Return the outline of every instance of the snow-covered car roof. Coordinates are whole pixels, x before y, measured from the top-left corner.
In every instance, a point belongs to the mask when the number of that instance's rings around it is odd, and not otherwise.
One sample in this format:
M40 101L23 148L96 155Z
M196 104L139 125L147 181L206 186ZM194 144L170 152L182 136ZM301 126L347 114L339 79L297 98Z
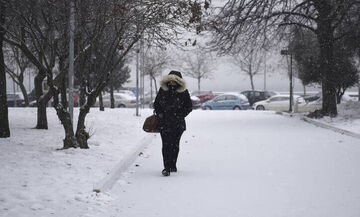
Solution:
M245 101L248 101L248 98L244 95L240 93L234 92L228 92L224 93L220 95L217 96L217 97L225 95L232 95L237 97Z
M136 100L136 97L123 93L114 93L114 96L118 96L123 99L126 100ZM106 94L102 97L104 97L110 96L110 94Z
M269 99L276 97L290 97L290 95L284 94L276 94L278 95L271 96ZM302 96L299 95L293 95L294 98L298 98Z
M200 98L196 96L193 95L189 97L191 97L191 100L196 101L200 101Z

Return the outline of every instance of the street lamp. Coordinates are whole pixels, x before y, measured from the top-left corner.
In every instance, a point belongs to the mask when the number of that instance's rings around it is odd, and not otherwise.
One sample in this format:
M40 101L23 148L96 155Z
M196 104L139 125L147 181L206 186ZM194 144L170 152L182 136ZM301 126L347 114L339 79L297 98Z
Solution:
M292 69L292 53L287 49L285 50L281 50L281 55L290 55L290 77L289 75L290 79L290 95L289 108L289 112L292 112L293 96L293 86Z

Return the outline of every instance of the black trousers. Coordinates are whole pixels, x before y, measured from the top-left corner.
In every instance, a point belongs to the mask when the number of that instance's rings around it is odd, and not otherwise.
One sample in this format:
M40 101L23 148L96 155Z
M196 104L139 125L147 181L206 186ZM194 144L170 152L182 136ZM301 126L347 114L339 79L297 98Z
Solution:
M164 167L166 169L176 168L176 166L179 150L179 145L181 137L183 133L183 131L163 131L159 134L161 134L162 142L162 151Z

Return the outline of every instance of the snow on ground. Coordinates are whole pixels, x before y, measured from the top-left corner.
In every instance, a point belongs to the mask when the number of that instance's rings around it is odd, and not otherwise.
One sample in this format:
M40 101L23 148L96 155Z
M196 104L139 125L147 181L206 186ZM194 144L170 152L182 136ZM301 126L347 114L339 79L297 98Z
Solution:
M336 127L360 134L360 102L358 101L348 101L339 105L338 106L338 116L335 118L325 117L321 119L317 119L320 121Z
M358 169L360 162L360 148L358 139L339 134L332 131L316 127L297 119L291 119L277 115L272 112L244 111L205 111L197 110L191 113L187 119L188 130L183 134L178 165L179 173L172 173L170 177L162 177L161 141L159 135L115 185L111 191L99 194L92 192L92 187L102 179L114 165L127 155L146 134L141 129L142 121L152 110L143 110L142 118L134 117L134 110L121 109L109 110L102 113L96 110L91 111L87 123L94 134L90 141L90 150L73 149L62 151L56 151L62 144L63 131L53 111L49 110L49 131L40 131L29 128L35 126L36 109L10 109L12 138L0 140L0 160L3 164L0 168L0 216L35 216L138 217L186 217L236 217L240 216L273 217L360 217L360 173Z
M11 133L11 137L7 139L0 139L0 160L2 164L0 168L0 216L16 217L21 216L83 216L97 209L102 210L102 206L110 201L111 197L106 194L97 194L92 192L93 186L101 181L116 164L134 150L140 139L146 135L142 131L141 127L147 111L140 118L134 116L135 112L133 109L121 109L112 110L108 109L103 113L94 108L87 117L86 125L92 135L89 141L90 149L86 150L75 149L61 150L55 150L62 147L62 140L64 136L64 132L53 108L48 108L48 114L49 130L40 130L32 129L36 124L36 108L11 108L9 114ZM76 109L75 118L78 111Z
M161 149L159 137L156 145L148 148L144 157L138 158L137 167L132 168L133 173L125 175L111 193L117 197L112 204L117 204L119 216L135 217L139 216L180 217L186 216L207 217L217 217L221 216L232 217L304 217L360 217L360 174L358 167L360 160L360 151L359 140L317 127L296 119L291 119L268 112L248 111L244 112L224 111L194 111L188 119L188 131L183 135L178 165L179 173L172 173L170 177L161 177Z

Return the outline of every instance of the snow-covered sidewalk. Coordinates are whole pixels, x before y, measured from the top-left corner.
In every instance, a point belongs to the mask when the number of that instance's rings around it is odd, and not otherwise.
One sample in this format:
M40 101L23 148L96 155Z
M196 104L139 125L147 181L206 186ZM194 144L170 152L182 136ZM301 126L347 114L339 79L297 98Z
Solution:
M324 129L313 126L296 119L291 119L276 115L271 112L196 111L188 118L188 131L183 135L178 166L179 172L167 177L161 177L161 142L159 138L156 145L149 148L127 175L123 177L111 192L114 199L112 205L117 210L111 215L133 217L143 216L150 217L157 216L164 217L168 216L177 217L191 216L204 217L216 217L220 216L233 217L277 217L281 216L292 217L360 217L360 174L358 167L360 160L360 151L359 140Z
M205 111L197 110L191 113L187 119L188 130L184 133L181 143L178 165L179 172L167 177L161 176L162 165L160 136L156 137L140 157L121 177L110 191L97 194L91 190L112 170L117 163L130 154L141 139L148 134L142 131L141 126L147 115L151 114L151 110L142 110L142 118L134 117L134 110L118 109L101 112L95 110L90 113L87 125L94 134L90 141L90 150L73 149L62 151L55 150L62 146L63 131L53 111L49 112L49 131L38 131L31 129L35 124L35 110L11 109L10 115L12 135L10 139L0 140L0 159L2 163L0 185L0 216L15 217L19 216L96 217L169 217L217 217L221 216L230 217L282 217L360 217L360 173L358 167L360 163L360 140L311 125L300 120L283 117L270 112L244 111Z

